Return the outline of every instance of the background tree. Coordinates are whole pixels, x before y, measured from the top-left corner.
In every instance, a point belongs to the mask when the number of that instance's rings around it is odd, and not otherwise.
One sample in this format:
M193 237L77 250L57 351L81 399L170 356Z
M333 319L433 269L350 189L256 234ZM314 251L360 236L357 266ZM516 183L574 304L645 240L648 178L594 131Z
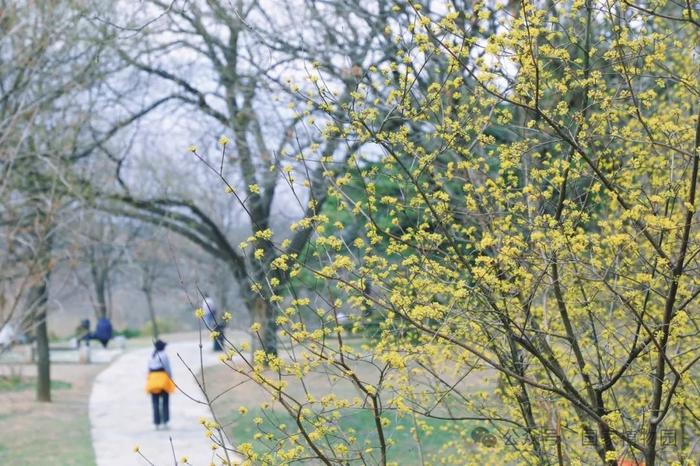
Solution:
M140 224L138 238L136 244L129 249L129 260L140 276L139 281L140 289L145 297L150 323L151 332L154 339L158 339L160 334L159 330L156 304L161 302L160 295L170 293L173 288L180 285L181 278L176 266L174 267L171 248L171 244L163 245L160 237L162 232L156 226L145 224ZM177 257L181 262L184 257ZM200 270L205 267L198 268Z
M138 225L91 212L86 209L80 221L80 225L74 233L74 244L70 247L76 253L71 259L73 270L78 281L89 294L94 313L95 319L111 318L113 292L112 288L119 272L126 263L126 255L133 246L139 233Z
M11 2L0 11L0 70L0 142L0 174L2 178L0 189L0 226L3 230L3 285L5 293L2 309L2 326L12 323L16 331L32 333L36 337L38 353L38 398L44 401L50 400L48 338L46 322L47 308L51 302L48 293L51 274L57 263L66 259L66 237L71 235L73 217L80 204L76 192L80 176L90 165L90 158L99 146L132 120L119 120L107 129L91 125L98 100L94 92L105 76L114 70L101 59L109 37L97 37L97 32L86 18L86 5L71 4ZM90 5L98 11L103 4Z
M90 81L96 50L81 47L74 24L80 13L68 6L51 6L24 11L21 2L4 7L0 16L2 35L0 42L0 56L2 96L0 100L0 139L2 143L0 166L3 181L0 190L3 199L1 212L5 246L8 253L2 258L6 262L4 282L11 298L3 300L3 326L10 321L22 331L32 331L36 337L38 353L38 398L42 401L50 401L49 379L48 338L46 323L48 299L48 284L53 263L53 247L63 201L60 194L63 190L62 170L79 130L81 115L74 112L68 96L75 95Z
M289 237L282 252L268 238L277 210L298 211L295 217L318 212L326 198L323 173L329 170L319 160L326 160L342 173L347 156L352 152L352 145L335 138L325 139L301 129L300 122L319 109L306 94L317 86L310 82L303 88L289 85L285 76L292 72L302 72L312 59L333 89L334 99L347 103L362 73L362 66L386 60L391 52L383 47L387 39L381 33L386 12L384 1L365 8L352 2L329 3L326 7L313 2L285 3L284 8L299 12L318 29L318 34L298 36L299 28L296 24L288 36L280 34L290 24L285 16L271 17L257 1L239 3L232 8L227 2L189 2L183 5L152 1L149 5L162 16L136 41L123 45L119 52L124 61L157 82L162 96L157 101L177 103L191 114L200 114L210 119L223 136L213 157L193 148L192 152L223 181L219 189L228 189L245 215L249 237L259 239L252 257L246 256L212 217L211 212L197 199L185 195L144 195L132 190L106 197L108 211L158 224L182 234L216 258L225 261L235 279L252 320L263 326L253 341L276 354L276 309L271 306L262 283L267 269L281 252L300 253L311 234L311 229L301 228ZM301 100L310 106L292 116L280 110L281 104ZM291 181L298 176L306 180L305 184ZM339 12L344 13L332 22L328 18ZM287 280L286 274L280 273L276 280ZM285 205L290 193L293 205ZM284 153L297 155L285 160ZM307 156L309 164L300 163Z

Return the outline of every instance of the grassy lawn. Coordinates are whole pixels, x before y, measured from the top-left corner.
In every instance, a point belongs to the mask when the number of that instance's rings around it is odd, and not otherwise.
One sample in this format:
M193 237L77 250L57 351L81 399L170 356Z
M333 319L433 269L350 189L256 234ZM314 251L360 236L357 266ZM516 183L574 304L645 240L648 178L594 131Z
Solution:
M277 427L281 424L288 426L285 432L296 432L295 420L278 404L268 409L261 409L260 404L271 401L266 393L244 377L225 367L220 366L206 370L206 385L211 396L220 395L213 404L214 412L225 427L234 445L249 441L258 452L269 451L275 443L260 435L255 439L256 433L273 433L276 440L284 435ZM440 464L451 442L470 446L473 442L469 434L472 430L484 424L477 421L449 421L423 418L418 420L420 426L416 428L415 420L410 414L399 418L395 411L385 411L383 415L391 421L384 429L384 435L394 443L388 450L388 461L401 465ZM372 447L378 463L378 436L373 417L368 410L346 409L337 423L339 429L345 434L354 436L362 450ZM355 387L345 381L332 379L324 374L310 374L305 378L306 390L296 383L290 377L288 390L296 399L303 399L307 389L317 399L326 394L333 393L340 398L351 399L359 395ZM356 370L363 380L373 380L372 367ZM243 406L249 410L244 416L238 410ZM474 384L487 383L480 379L469 382ZM263 422L256 426L255 418L261 418ZM466 464L453 460L448 464Z
M36 377L5 376L0 376L0 393L7 392L17 392L27 390L36 390ZM70 383L57 380L51 380L51 390L70 389L72 385Z
M49 403L39 403L35 401L35 389L36 383L34 366L21 366L21 374L9 373L9 367L0 367L0 392L0 465L33 466L57 465L66 466L90 466L96 464L91 443L88 409L88 403L92 381L104 365L53 364L52 369L52 393L53 401Z
M393 418L391 425L384 428L385 438L393 440L394 444L388 450L388 460L402 465L421 464L420 458L423 457L426 464L435 464L442 454L441 447L452 441L466 441L461 439L458 430L476 427L476 423L452 422L429 420L427 424L431 430L430 434L420 433L420 443L416 441L413 421L411 417ZM272 443L263 439L252 440L257 432L275 432L280 424L285 424L293 428L294 424L293 418L282 410L263 410L255 407L245 416L230 411L222 416L221 421L227 426L233 440L251 441L256 451L267 451ZM343 432L357 436L359 444L377 445L377 435L373 417L366 411L357 411L356 413L343 416L337 424ZM252 420L258 416L265 420L259 427Z

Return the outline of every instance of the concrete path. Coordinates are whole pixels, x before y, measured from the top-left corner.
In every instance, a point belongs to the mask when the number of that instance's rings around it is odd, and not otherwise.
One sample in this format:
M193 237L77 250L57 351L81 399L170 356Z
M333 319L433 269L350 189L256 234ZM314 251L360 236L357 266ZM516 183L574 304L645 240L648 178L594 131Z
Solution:
M152 349L146 348L128 351L97 376L94 383L89 404L91 431L97 466L149 465L147 461L134 452L134 446L138 445L142 454L155 466L172 466L184 456L188 458L189 465L198 466L207 466L211 463L221 464L211 450L212 442L204 436L204 429L199 420L203 417L211 420L212 416L207 405L189 399L203 400L203 396L187 365L197 374L200 370L200 353L197 341L171 342L166 349L170 359L174 380L180 389L170 397L171 422L169 431L156 431L152 421L152 411L150 397L145 393L146 365ZM204 341L203 366L219 365L218 356L222 353L212 353L210 341ZM175 452L175 459L170 442L171 436ZM184 360L187 366L181 361L178 355Z

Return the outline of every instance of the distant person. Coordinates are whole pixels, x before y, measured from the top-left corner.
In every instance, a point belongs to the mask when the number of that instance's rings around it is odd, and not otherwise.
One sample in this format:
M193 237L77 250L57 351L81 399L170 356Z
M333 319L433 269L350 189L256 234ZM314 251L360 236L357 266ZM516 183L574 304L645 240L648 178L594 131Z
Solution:
M83 320L77 330L78 334L78 342L84 341L89 344L90 340L99 340L105 348L106 348L113 335L113 330L111 322L108 318L103 317L98 320L95 332L90 332L90 326L88 318Z
M172 379L172 374L168 356L165 352L166 343L161 340L154 341L154 350L148 362L148 375L146 385L146 392L151 394L153 413L153 420L157 431L162 427L167 430L170 418L169 411L169 395L174 393L176 387Z
M203 318L205 325L209 330L213 330L216 326L216 317L217 311L216 306L214 301L212 297L204 296L201 307L204 313L204 317Z
M214 339L213 346L213 351L223 351L224 329L223 321L219 318L214 299L208 296L203 299L202 305L202 309L204 313L204 323L208 330L217 332L220 334Z
M79 346L81 341L89 341L90 329L90 323L89 319L83 319L80 323L76 330L76 335L77 343Z
M11 346L15 342L16 334L16 329L12 323L7 323L0 328L0 348L6 348Z
M98 320L96 327L96 330L94 334L94 339L100 341L105 348L111 339L113 335L113 330L111 322L108 318L103 317Z

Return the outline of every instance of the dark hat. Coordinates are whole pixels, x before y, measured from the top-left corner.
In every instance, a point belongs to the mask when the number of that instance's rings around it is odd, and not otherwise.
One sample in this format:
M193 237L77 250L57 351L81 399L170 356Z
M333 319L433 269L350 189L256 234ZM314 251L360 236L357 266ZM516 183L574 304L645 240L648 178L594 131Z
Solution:
M154 345L157 351L161 351L166 347L166 343L163 341L159 339L154 342Z

